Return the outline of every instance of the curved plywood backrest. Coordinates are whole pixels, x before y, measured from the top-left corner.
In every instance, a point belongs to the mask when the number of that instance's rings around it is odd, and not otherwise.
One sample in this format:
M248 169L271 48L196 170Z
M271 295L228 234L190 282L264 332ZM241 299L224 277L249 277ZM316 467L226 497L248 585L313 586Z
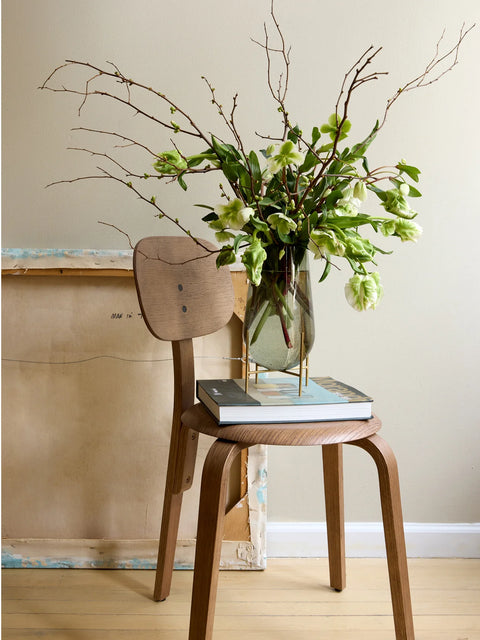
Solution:
M134 250L134 270L137 292L144 319L151 333L160 340L175 341L211 334L221 328L232 318L234 299L231 276L228 267L216 268L216 247L207 241L200 240L202 247L189 237L154 236L145 238L139 241Z

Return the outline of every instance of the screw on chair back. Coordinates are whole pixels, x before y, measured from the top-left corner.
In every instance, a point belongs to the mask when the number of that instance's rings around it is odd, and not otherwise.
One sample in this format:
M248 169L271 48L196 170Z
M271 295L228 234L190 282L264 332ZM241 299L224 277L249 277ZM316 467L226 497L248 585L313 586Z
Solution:
M160 237L154 236L141 239L134 249L134 273L138 296L144 319L153 336L166 341L179 341L213 333L226 325L232 316L234 299L231 277L228 267L216 268L216 246L202 239L199 245L191 237Z

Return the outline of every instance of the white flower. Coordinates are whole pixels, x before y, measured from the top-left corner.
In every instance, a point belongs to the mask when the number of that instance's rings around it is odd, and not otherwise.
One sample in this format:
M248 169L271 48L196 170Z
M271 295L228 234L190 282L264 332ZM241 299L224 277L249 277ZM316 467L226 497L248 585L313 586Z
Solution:
M370 308L375 309L383 294L383 288L380 282L380 278L379 273L375 272L365 275L355 274L345 286L345 295L348 302L355 310L360 311L366 310Z
M282 234L287 235L291 231L295 231L297 227L296 222L284 214L282 213L275 213L268 216L267 221L270 226L274 229L278 230Z
M368 191L367 193L367 188L365 182L359 180L356 183L353 190L353 196L362 202L363 202L367 199Z
M343 192L343 197L336 202L335 208L340 210L340 214L351 216L357 216L359 208L361 204L361 200L355 194L355 188L351 187L347 187Z
M342 256L345 254L345 246L339 241L334 232L330 230L318 231L312 231L310 240L307 248L313 253L315 259L325 258L328 254Z
M254 213L253 209L249 207L244 207L243 203L238 199L235 199L224 205L222 204L216 206L215 210L224 228L228 228L238 230L242 229L243 227Z
M423 231L422 227L413 221L408 219L398 218L395 222L395 235L399 236L402 242L409 241L416 242L418 238L419 238Z

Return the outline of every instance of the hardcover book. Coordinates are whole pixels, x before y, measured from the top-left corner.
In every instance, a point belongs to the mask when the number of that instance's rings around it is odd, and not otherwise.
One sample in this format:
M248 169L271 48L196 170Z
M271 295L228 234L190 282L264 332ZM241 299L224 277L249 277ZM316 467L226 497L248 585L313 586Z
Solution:
M298 395L298 379L286 375L282 377L272 377L262 374L257 383L250 381L248 394L244 390L246 382L242 379L197 380L197 397L221 424L301 422L369 419L372 415L372 398L348 385L328 377L309 379L308 385L302 385L302 395Z

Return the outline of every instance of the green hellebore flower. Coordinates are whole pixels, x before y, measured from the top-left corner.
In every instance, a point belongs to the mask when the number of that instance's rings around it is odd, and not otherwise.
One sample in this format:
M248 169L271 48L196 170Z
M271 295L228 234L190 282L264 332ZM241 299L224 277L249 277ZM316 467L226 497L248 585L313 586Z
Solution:
M345 253L345 246L339 241L334 232L330 230L320 231L314 231L311 234L310 240L307 248L313 253L315 259L325 258L328 254L332 255L343 256Z
M361 203L360 199L355 196L355 188L351 187L347 187L342 193L343 197L337 201L335 207L336 211L341 215L354 216L358 215L358 209Z
M357 237L348 237L346 240L346 251L348 256L357 260L362 261L367 261L372 259L375 253L375 249L369 240L359 236Z
M277 154L268 159L268 167L271 173L274 174L290 164L297 166L300 166L304 161L304 155L297 150L292 140L288 140L280 146Z
M325 124L320 127L320 131L323 133L329 133L331 139L335 140L337 133L341 120L340 116L336 113L332 113L328 119L328 124ZM339 140L341 140L347 137L347 135L351 128L351 124L349 120L345 120L341 128Z
M383 223L380 228L383 235L387 237L395 234L396 226L396 221L394 218Z
M245 266L248 278L253 285L257 286L261 283L262 270L263 264L267 256L266 252L262 246L261 241L255 238L242 255L241 261Z
M385 192L386 199L381 203L385 210L402 218L410 219L414 218L417 214L414 210L411 209L405 197L405 191L410 188L404 182L399 189L391 189Z
M267 221L270 226L275 229L280 233L286 235L291 231L295 231L297 227L296 222L284 214L282 213L275 213L268 216Z
M215 208L215 212L218 216L224 228L230 228L236 230L242 229L243 227L254 213L253 209L249 207L244 207L244 204L238 199L234 199L226 204L217 205Z
M357 181L355 184L353 191L353 196L362 202L366 200L368 193L367 188L365 182L361 181Z
M383 288L380 282L380 277L377 271L366 275L355 274L345 286L345 295L348 302L355 310L360 311L366 310L370 308L375 309L383 294Z
M423 231L420 225L411 220L399 218L395 222L395 234L399 236L402 242L409 241L416 242L418 238L419 238Z
M276 145L272 144L267 147L266 152L267 157L272 156L275 150L275 146Z
M183 158L177 150L163 152L158 155L158 160L152 166L160 173L169 175L178 174L187 169L188 167L187 161Z
M335 211L341 215L345 215L351 217L358 215L358 209L353 199L349 201L343 201L339 204L338 202Z

